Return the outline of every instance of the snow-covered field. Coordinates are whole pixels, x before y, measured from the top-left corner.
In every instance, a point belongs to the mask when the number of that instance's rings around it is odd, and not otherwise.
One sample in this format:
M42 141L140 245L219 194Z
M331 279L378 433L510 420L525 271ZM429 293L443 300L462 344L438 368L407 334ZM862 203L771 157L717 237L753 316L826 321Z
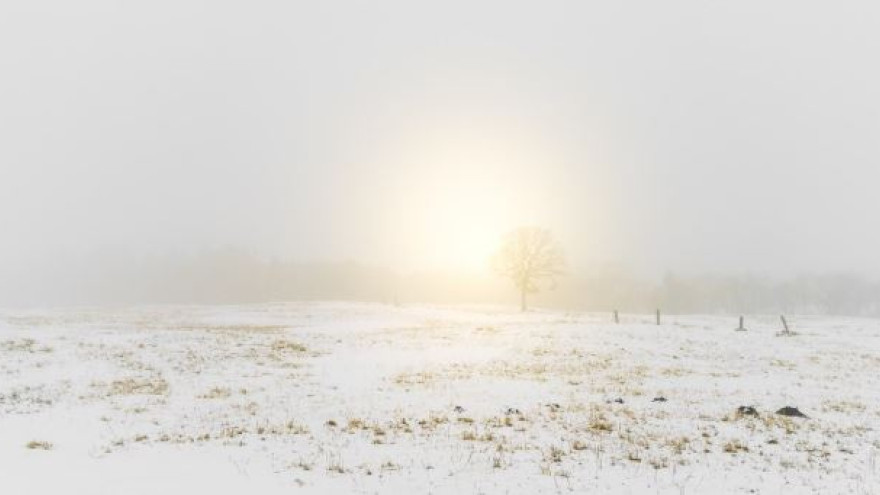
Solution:
M880 493L880 320L789 317L798 335L781 338L776 317L747 318L748 332L737 332L735 318L671 315L658 327L649 316L624 315L617 326L605 315L539 311L524 315L503 309L407 307L312 303L217 307L166 307L108 310L0 311L0 494L477 493L535 493L539 492L689 494L744 493ZM782 406L797 406L809 419L774 414ZM759 416L737 414L738 406L755 406Z

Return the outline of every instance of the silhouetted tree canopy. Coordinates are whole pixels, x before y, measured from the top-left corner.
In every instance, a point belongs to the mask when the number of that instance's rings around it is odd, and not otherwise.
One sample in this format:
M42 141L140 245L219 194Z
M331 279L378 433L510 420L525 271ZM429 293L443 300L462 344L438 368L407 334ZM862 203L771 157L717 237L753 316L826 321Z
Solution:
M553 238L549 230L535 227L521 227L506 235L501 247L493 260L494 269L499 274L510 279L519 291L521 296L521 308L524 312L527 308L527 295L539 291L544 284L553 284L556 278L563 274L565 265L562 250Z

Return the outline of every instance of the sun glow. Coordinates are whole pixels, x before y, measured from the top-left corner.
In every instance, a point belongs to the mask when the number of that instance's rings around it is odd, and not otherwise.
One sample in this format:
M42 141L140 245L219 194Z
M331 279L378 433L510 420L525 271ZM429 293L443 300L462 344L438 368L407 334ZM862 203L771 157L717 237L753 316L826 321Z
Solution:
M534 199L540 192L539 180L530 177L523 156L512 156L513 145L468 143L437 150L425 149L397 179L394 198L390 198L388 215L389 231L399 233L395 243L400 254L397 263L420 268L465 271L472 273L488 273L490 259L505 232L521 224L534 221L538 207L543 203Z
M431 234L437 247L443 249L443 263L453 267L471 270L481 270L485 268L488 260L497 247L500 237L507 228L517 220L511 215L505 215L509 210L510 198L505 197L505 192L484 184L474 183L464 183L445 188L434 189L435 197L430 200L430 206L425 213L427 223L434 226L434 230Z

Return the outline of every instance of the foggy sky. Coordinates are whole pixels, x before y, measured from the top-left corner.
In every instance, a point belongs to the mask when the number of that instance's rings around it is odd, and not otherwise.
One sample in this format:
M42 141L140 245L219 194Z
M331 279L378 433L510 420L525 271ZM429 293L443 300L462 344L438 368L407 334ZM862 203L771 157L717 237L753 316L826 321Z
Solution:
M11 0L0 3L0 267L19 267L51 258L109 253L165 253L233 246L266 256L294 260L356 261L407 270L457 268L474 260L454 255L461 232L494 236L524 223L550 227L563 244L572 267L612 261L646 272L753 272L779 274L848 270L880 276L880 231L874 222L880 207L880 4L872 1L606 2L334 2L157 0L148 2Z

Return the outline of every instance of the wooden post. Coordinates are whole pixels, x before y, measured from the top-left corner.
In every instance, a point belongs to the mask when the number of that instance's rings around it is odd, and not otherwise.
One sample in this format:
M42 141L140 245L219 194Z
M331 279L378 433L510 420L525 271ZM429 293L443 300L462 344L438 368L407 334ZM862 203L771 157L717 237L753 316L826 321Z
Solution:
M744 325L744 317L741 315L739 318L739 325L737 329L739 331L743 331L745 330Z
M784 316L785 315L780 315L780 318L784 328L784 332L782 332L786 335L790 335L791 333L790 329Z
M656 312L656 325L658 325L658 327L661 323L661 314L660 309L657 309Z
M613 314L614 322L617 324L619 324L619 315L618 310L614 310Z

